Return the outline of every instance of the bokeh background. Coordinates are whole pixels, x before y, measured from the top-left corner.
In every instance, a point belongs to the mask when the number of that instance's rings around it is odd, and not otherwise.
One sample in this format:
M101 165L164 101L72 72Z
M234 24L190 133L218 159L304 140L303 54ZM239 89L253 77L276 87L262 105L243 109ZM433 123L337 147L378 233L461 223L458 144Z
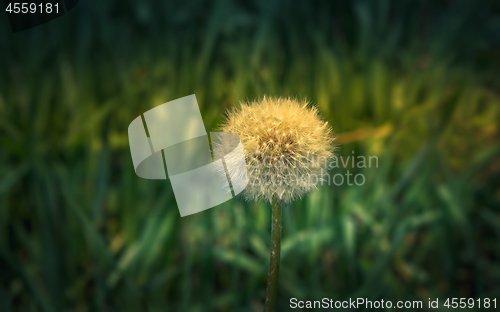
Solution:
M367 180L363 186L325 185L284 209L282 252L277 311L288 310L290 297L306 300L365 298L372 300L419 300L455 298L496 298L500 307L500 78L500 3L496 1L388 1L172 1L81 1L75 9L54 21L13 35L4 11L0 15L0 311L258 311L263 307L270 246L270 205L235 199L215 208L180 219L169 181L144 180L134 175L126 129L135 117L156 105L195 93L208 131L214 131L221 122L225 110L240 102L268 95L306 98L316 105L338 135L338 155L379 156L378 168L335 168L330 174L363 173Z

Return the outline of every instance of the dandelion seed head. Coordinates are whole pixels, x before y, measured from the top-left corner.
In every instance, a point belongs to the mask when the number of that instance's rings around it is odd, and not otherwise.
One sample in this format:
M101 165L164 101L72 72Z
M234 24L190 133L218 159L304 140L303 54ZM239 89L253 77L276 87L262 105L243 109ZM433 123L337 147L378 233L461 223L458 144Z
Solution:
M316 107L310 106L308 102L289 98L277 98L265 97L259 100L243 103L228 112L220 131L236 133L240 138L245 152L249 182L242 194L248 200L260 200L271 201L274 196L287 203L301 197L310 190L316 188L317 183L321 181L322 174L327 172L330 159L334 151L334 138L330 127L327 122L322 120Z

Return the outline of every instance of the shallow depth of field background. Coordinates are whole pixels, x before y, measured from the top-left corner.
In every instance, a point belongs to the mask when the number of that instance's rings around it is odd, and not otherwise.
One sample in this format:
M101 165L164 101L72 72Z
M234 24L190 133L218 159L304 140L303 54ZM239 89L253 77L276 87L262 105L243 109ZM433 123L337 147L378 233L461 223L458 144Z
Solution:
M363 298L374 300L415 300L496 297L500 307L500 73L500 6L498 1L340 1L336 2L296 1L204 1L151 3L139 1L83 1L67 15L35 28L12 35L5 13L0 13L0 284L0 311L259 311L263 307L270 246L270 206L236 199L204 212L180 218L169 181L144 180L134 175L126 129L136 116L157 105L190 94L196 94L208 132L220 125L224 111L242 101L267 95L306 98L316 105L338 134L339 155L378 156L379 168L339 168L330 173L361 173L367 178L364 186L324 186L284 209L282 252L277 311L288 310L291 296L304 300Z

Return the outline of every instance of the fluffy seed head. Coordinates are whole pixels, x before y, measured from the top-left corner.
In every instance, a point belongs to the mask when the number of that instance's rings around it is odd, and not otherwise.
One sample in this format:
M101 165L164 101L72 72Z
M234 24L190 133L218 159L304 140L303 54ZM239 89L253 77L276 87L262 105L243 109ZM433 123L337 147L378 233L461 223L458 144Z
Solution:
M316 188L316 184L322 180L322 175L327 173L329 163L334 151L332 131L327 122L322 121L316 107L309 107L308 102L289 98L265 98L247 103L240 103L239 107L233 109L228 112L224 124L220 127L220 131L236 133L240 138L244 149L249 182L242 195L248 200L262 200L271 201L274 196L286 202L290 202L301 197L312 188Z

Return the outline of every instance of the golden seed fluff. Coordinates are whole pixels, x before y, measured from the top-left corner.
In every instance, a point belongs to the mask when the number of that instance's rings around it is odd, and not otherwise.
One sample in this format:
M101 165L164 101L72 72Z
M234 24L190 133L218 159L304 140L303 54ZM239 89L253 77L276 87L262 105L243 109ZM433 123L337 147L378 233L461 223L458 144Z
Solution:
M323 174L327 173L329 163L334 151L334 139L331 128L328 123L322 120L316 107L312 106L307 102L291 98L279 98L265 97L259 100L243 103L229 111L219 131L235 133L240 137L244 150L249 182L242 194L248 200L262 200L271 201L274 196L287 203L301 197L323 180Z

